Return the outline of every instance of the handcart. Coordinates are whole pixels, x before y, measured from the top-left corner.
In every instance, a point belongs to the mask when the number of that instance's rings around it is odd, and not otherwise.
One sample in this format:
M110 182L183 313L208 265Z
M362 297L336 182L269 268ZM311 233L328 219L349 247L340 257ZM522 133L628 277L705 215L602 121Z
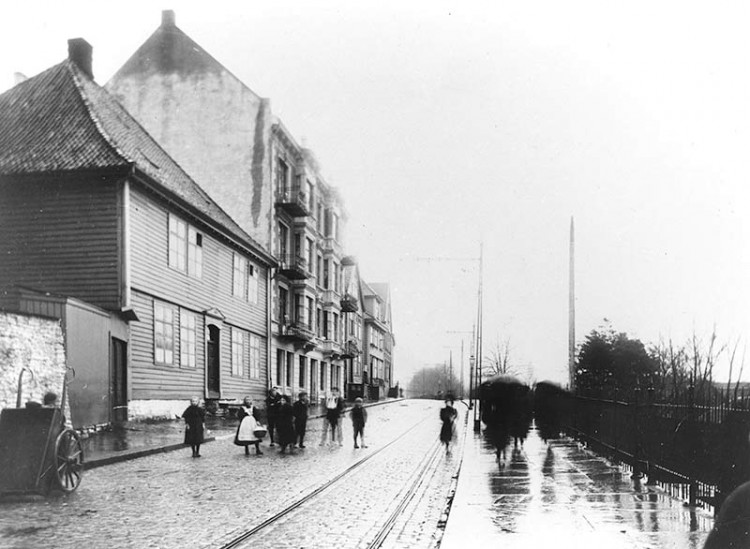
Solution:
M63 412L65 408L68 369L64 377L61 407L43 407L39 405L30 407L21 408L22 383L24 371L31 371L25 368L19 373L17 407L3 409L0 413L0 494L15 493L35 493L47 495L54 490L60 490L65 493L73 492L80 484L83 472L83 447L78 433L66 427Z

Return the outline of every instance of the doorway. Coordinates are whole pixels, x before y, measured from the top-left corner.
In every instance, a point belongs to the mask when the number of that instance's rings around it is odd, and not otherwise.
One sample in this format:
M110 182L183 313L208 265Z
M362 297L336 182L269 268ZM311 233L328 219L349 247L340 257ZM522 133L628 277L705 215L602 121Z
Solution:
M216 325L208 325L206 346L207 354L207 393L206 397L212 399L216 399L220 398L220 330Z
M110 419L112 423L121 423L127 421L128 417L127 382L127 343L119 339L111 337L110 380Z

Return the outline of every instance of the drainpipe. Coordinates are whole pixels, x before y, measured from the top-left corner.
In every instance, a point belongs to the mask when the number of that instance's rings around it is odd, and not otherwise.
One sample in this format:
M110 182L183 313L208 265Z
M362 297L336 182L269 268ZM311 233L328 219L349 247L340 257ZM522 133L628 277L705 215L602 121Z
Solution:
M131 272L130 249L130 188L129 180L126 178L123 183L123 204L122 227L122 270L123 274L122 285L122 304L121 309L127 309L131 308Z

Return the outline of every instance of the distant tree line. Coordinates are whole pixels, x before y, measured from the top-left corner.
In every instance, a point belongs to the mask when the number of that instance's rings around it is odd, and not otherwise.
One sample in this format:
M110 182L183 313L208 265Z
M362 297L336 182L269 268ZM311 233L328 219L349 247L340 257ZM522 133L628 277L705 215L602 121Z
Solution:
M684 397L690 390L694 396L706 397L721 389L726 394L737 396L744 367L744 353L739 357L739 340L725 344L720 343L715 330L706 340L694 333L688 341L680 344L670 340L647 346L640 340L629 337L626 333L615 331L608 322L602 327L592 330L586 337L578 350L575 374L575 389L578 394L601 398L626 400L630 401L638 395L645 398L645 390L651 391L651 396L661 401L674 401ZM719 387L714 378L719 359L727 361L729 370L726 386Z
M424 367L414 374L407 387L406 395L410 398L444 398L448 393L452 394L454 398L458 399L461 395L460 381L456 376L451 374L450 370L444 365L437 365Z

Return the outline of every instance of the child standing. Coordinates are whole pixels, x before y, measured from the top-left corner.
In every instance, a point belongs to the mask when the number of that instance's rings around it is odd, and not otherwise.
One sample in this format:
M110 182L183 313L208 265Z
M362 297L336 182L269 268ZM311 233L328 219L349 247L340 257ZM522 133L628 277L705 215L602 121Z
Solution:
M363 399L358 397L355 401L354 407L351 411L351 418L353 427L354 443L354 449L361 448L358 444L358 435L360 439L362 448L366 448L364 436L364 430L367 419L367 412L363 405Z
M198 397L192 397L190 406L186 409L182 415L185 421L185 436L184 443L190 445L192 450L192 458L201 457L200 452L200 446L203 442L205 426L205 410L199 406L200 400Z
M295 433L299 448L303 449L305 448L304 441L306 430L306 425L308 417L308 406L309 402L307 393L303 391L299 393L299 398L293 405L293 409Z

